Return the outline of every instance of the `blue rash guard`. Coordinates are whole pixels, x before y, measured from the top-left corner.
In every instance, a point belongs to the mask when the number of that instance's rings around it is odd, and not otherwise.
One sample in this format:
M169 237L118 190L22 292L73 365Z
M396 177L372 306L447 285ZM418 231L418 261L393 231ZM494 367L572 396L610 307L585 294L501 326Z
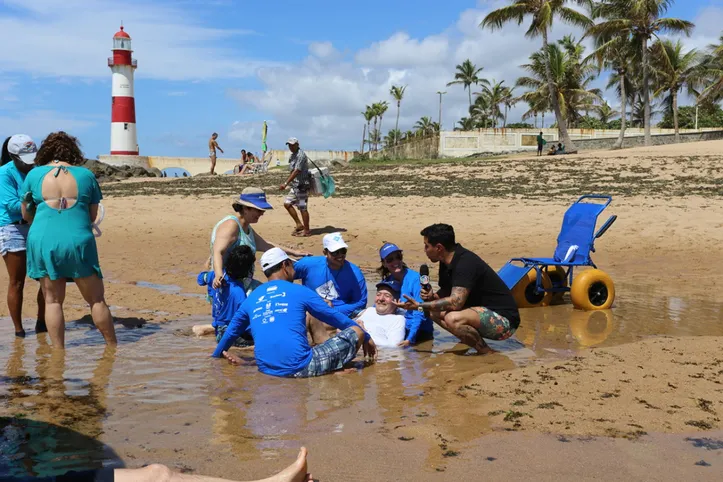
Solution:
M5 226L17 222L22 221L21 204L21 198L25 193L21 192L26 175L19 171L12 160L0 168L0 226Z
M207 286L207 291L212 303L212 314L213 320L212 324L218 335L218 328L222 326L227 326L235 314L247 298L246 289L243 282L239 283L228 276L224 274L224 282L219 289L213 289L212 284L214 277L214 271L203 272L198 274L197 281L200 286ZM250 331L248 330L241 333L250 336Z
M353 320L330 307L312 291L306 287L282 280L274 280L264 284L252 292L234 316L212 356L221 358L222 352L229 349L236 338L250 326L255 343L255 355L259 371L268 375L284 377L294 375L308 366L312 358L312 350L307 339L306 316L307 311L320 320L341 330L357 325ZM365 333L365 340L370 336Z
M340 270L330 270L325 256L315 256L302 258L294 264L295 274L294 278L302 281L303 285L313 290L324 300L331 300L334 308L347 316L351 316L366 308L368 296L365 278L359 267L346 260Z
M406 329L408 333L406 338L411 344L415 343L418 332L423 332L428 333L430 337L434 331L433 320L422 312L415 310L405 310L405 317ZM405 301L404 294L422 304L421 293L421 286L419 273L408 268L404 268L405 271L400 294L400 300ZM385 281L394 280L393 276L388 276Z

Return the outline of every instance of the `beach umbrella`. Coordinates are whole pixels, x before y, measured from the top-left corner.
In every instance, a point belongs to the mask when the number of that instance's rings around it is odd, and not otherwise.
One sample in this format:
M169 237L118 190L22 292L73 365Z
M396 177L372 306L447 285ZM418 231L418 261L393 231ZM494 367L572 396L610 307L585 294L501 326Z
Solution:
M263 122L262 135L262 152L265 152L264 153L268 150L267 147L267 133L268 129L266 120Z

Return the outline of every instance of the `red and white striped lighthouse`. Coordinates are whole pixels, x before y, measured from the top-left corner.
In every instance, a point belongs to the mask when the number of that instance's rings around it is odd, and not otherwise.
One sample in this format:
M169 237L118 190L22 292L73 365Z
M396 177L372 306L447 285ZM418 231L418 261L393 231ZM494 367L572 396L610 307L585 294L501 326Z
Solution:
M108 59L108 65L112 71L112 105L111 128L111 138L110 155L138 155L139 151L137 140L134 93L134 71L137 67L137 61L132 59L131 38L124 30L123 25L113 38L113 56Z

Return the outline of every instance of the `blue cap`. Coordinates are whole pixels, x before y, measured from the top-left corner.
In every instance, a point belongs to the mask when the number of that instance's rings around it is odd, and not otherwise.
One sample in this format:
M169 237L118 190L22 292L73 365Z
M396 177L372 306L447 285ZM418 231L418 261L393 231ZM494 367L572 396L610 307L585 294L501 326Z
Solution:
M381 248L379 252L381 260L382 259L383 260L388 256L393 253L398 251L402 252L401 248L400 248L396 245L392 243L385 243Z
M385 286L389 288L395 293L396 293L397 297L400 295L401 289L401 284L399 281L393 280L385 280L376 284L377 291L381 286Z

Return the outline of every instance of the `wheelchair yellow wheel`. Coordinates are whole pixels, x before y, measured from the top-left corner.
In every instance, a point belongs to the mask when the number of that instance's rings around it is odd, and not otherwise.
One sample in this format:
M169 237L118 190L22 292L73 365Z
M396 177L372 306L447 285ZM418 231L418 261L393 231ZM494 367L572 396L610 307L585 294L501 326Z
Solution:
M552 292L537 293L535 292L537 277L537 271L532 269L512 288L512 294L519 308L527 308L543 306L548 306L552 298ZM542 275L542 285L547 291L553 286L549 276L543 270Z
M614 319L612 310L603 310L587 311L573 310L569 322L571 332L574 338L583 346L587 347L597 345L606 340L614 328Z
M553 287L558 288L568 286L567 276L564 268L560 266L546 266L546 273L550 278ZM556 292L552 294L551 304L555 305L563 303L564 292Z
M609 309L612 305L615 297L615 290L613 281L608 274L601 270L597 269L589 269L577 275L573 280L570 293L572 302L575 307L582 310L588 311Z

